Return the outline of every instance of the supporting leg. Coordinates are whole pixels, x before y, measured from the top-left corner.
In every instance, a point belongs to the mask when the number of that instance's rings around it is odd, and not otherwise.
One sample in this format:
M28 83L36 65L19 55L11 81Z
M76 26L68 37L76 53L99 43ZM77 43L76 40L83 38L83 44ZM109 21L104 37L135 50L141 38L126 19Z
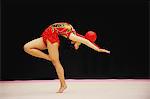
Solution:
M49 55L54 66L56 70L58 77L60 81L60 87L58 91L58 93L62 93L67 87L65 80L64 74L64 70L60 62L59 58L59 54L58 45L60 44L56 43L58 42L51 44L52 43L47 40L47 46L49 54Z

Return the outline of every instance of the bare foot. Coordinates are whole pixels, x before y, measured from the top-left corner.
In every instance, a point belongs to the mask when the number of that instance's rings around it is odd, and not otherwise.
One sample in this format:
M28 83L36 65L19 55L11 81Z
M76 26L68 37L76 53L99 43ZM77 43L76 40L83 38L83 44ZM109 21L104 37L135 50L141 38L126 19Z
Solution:
M67 88L66 84L65 86L61 86L57 92L58 93L63 93L63 91Z

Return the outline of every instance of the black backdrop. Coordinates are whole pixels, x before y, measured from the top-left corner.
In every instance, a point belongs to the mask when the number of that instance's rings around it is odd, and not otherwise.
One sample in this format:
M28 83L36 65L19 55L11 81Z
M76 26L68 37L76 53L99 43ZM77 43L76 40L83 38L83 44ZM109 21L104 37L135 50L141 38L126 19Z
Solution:
M148 13L148 4L143 2L137 3L97 3L67 3L63 2L59 3L55 2L34 2L30 3L13 2L4 1L2 9L2 80L30 79L53 79L57 78L55 70L51 62L33 57L27 54L23 50L23 45L27 42L35 38L39 37L44 29L49 25L55 22L65 21L71 23L78 32L84 35L86 31L91 30L97 32L98 39L97 39L96 43L102 47L110 50L112 54L98 53L82 44L78 51L74 50L70 42L62 37L60 37L61 41L60 52L60 59L65 70L65 74L66 78L148 78Z

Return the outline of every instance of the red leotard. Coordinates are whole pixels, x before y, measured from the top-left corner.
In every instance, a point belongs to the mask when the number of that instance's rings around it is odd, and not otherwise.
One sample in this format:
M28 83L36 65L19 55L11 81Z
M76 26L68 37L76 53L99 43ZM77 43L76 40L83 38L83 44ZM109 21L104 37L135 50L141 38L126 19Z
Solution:
M68 38L69 38L70 34L72 33L76 34L76 35L86 39L83 35L78 34L75 30L71 25L71 24L64 22L58 22L60 23L55 23L51 25L47 28L46 28L42 34L43 40L46 45L46 40L50 41L52 43L58 42L60 45L60 41L58 36L60 35L65 37ZM93 42L92 42L94 45L100 48L100 47Z
M52 43L58 42L59 44L60 42L58 35L65 36L63 37L69 38L70 34L72 33L76 33L76 32L73 28L69 23L61 22L57 23L55 23L51 25L47 28L46 28L42 34L43 40L46 45L46 40L48 40Z

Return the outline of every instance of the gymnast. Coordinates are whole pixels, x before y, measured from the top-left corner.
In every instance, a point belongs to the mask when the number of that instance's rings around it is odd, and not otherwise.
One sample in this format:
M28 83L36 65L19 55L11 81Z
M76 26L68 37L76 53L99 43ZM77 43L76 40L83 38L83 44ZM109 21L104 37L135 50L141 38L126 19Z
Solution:
M81 35L75 31L75 30L72 25L66 22L59 22L50 25L45 29L39 38L32 40L24 45L24 51L29 54L35 57L36 57L48 60L49 61L51 61L54 66L58 77L60 81L60 86L57 92L58 93L63 93L63 92L67 87L67 83L66 85L64 74L64 70L60 62L59 57L59 47L60 43L59 36L62 36L72 41L71 42L73 45L74 43L74 48L77 50L81 44L83 44L93 49L98 52L104 52L109 54L111 52L109 51L101 48L93 42L96 40L96 33L92 31L88 31L85 35L86 36ZM44 49L48 49L48 54L47 54L41 51L44 50L46 50Z

